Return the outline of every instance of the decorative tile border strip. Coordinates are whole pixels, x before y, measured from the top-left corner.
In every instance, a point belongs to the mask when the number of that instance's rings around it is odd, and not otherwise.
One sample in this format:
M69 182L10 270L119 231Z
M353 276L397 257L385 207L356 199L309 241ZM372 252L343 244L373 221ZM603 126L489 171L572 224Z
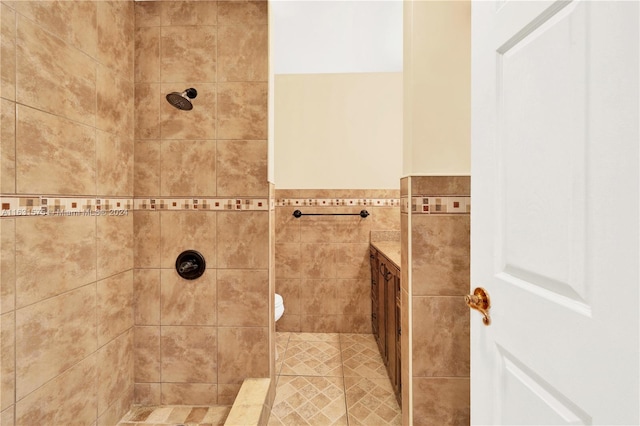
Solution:
M147 198L134 200L134 210L171 210L169 211L181 210L230 211L269 211L269 199L227 198L171 198L165 197L163 198Z
M39 216L125 216L133 207L133 199L125 198L102 198L80 197L36 196L2 196L0 199L1 208L0 213L0 217Z
M411 198L411 214L470 214L471 208L471 197L465 196L460 197L450 196L415 196ZM402 197L401 213L409 213L409 201L408 197Z
M11 196L0 196L0 217L43 216L123 216L134 210L156 210L160 211L169 210L179 211L184 210L225 211L269 211L270 205L274 208L274 201L269 199L223 198L142 198L138 199L128 198L59 197L55 196Z
M276 207L301 206L327 207L346 206L362 206L385 207L400 207L400 199L276 199Z

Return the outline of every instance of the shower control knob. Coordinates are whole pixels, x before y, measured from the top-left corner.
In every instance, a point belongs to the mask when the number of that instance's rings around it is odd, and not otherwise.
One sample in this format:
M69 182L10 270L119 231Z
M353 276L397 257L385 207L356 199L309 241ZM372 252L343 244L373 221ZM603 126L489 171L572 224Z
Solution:
M206 264L205 263L205 259L200 252L193 250L188 250L181 253L178 256L175 263L177 273L184 279L192 280L200 277L204 273Z

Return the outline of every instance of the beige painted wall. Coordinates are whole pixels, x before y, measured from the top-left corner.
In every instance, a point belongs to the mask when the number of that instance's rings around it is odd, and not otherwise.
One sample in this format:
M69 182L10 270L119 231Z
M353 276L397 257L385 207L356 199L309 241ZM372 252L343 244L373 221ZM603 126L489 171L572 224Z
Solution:
M402 168L402 73L354 73L350 74L303 74L275 76L275 181L277 189L397 189Z
M417 1L407 0L404 4L404 112L403 175L430 174L470 174L470 3L465 1Z

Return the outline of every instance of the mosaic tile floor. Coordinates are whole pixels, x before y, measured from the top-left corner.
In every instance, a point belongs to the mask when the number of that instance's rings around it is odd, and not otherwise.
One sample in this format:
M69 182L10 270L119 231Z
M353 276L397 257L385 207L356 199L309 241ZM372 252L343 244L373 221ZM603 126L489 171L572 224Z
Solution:
M374 426L401 425L401 412L396 400L383 363L372 335L320 333L277 333L276 343L279 355L276 366L278 377L276 395L269 422L269 426L286 425L296 426L303 425L316 425L321 426L340 425L351 426L355 425Z
M198 426L210 426L223 425L228 415L231 408L230 406L170 406L148 407L140 406L131 409L118 424L118 426L163 426L168 425L175 426L179 425Z

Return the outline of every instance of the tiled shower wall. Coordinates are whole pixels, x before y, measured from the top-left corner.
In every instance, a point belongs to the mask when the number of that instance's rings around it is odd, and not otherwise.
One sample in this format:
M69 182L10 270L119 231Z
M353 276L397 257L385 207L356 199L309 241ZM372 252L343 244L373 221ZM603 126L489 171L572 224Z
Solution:
M3 216L0 220L2 358L1 425L115 424L133 400L133 225L133 213L116 216L65 216L53 215L15 217L16 207L28 207L25 194L39 203L42 195L49 199L78 197L75 201L100 198L132 199L133 195L133 164L134 14L133 1L34 2L20 1L0 4L2 48L0 186L3 200L13 199L15 204L3 203Z
M371 333L371 307L370 288L371 284L369 252L370 230L400 231L399 190L312 190L276 189L276 250L275 270L276 292L284 296L285 314L276 324L278 331ZM371 214L364 219L359 216L303 216L297 219L291 214L298 209L305 213L357 213L364 209Z
M135 2L136 29L135 106L135 198L144 200L134 214L135 401L147 404L231 404L245 377L268 377L270 373L269 234L269 189L267 174L267 2L179 2L145 2ZM193 281L184 280L177 275L174 264L179 253L187 249L198 250L205 256L207 268L203 276ZM198 90L192 111L181 111L170 106L164 98L168 92L181 92L190 86Z
M402 300L403 312L402 329L411 331L402 335L403 424L409 424L409 409L411 405L414 425L450 424L455 425L470 424L469 375L470 368L469 339L469 309L464 302L463 296L469 293L470 259L470 178L466 176L412 176L401 180L402 206Z

